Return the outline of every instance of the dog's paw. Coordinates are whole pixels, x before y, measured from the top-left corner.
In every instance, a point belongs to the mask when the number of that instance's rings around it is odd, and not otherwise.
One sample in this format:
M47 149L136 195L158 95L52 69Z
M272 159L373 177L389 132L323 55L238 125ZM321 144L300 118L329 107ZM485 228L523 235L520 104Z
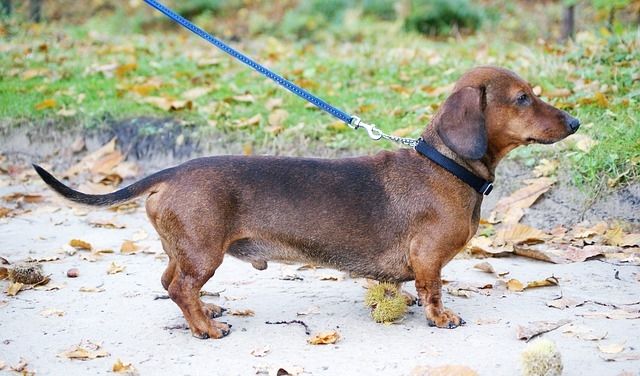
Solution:
M199 339L220 339L229 335L230 331L231 325L223 322L218 322L212 321L210 327L203 331L197 330L192 330L192 335Z
M203 311L206 317L211 318L211 319L216 318L222 316L226 309L216 305L209 303L203 303Z
M439 315L432 317L427 317L427 323L429 326L441 328L454 329L467 323L464 320L450 310L446 309Z

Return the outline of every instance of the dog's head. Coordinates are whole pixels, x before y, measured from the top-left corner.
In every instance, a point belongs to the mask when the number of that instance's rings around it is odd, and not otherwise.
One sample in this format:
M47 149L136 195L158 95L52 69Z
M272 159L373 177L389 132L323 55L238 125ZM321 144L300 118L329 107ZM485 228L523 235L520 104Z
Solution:
M530 85L514 73L505 69L494 67L478 67L467 72L457 81L452 94L448 97L435 117L433 124L438 134L449 148L462 157L468 159L480 159L489 152L493 159L498 160L515 147L531 143L554 143L577 131L580 124L579 120L543 101L534 94Z

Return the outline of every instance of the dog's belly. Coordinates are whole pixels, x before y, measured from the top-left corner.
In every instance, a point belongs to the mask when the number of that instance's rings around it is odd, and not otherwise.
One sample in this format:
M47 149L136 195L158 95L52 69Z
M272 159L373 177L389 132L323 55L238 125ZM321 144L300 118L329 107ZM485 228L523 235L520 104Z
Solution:
M311 245L303 246L272 240L243 238L232 243L225 252L230 255L247 262L251 263L253 267L259 270L267 269L267 261L305 263L332 268L351 273L353 276L369 278L384 281L406 281L414 279L414 275L408 264L406 257L396 250L390 250L386 252L372 252L367 255L370 257L363 257L362 251L343 249L325 249L317 245Z

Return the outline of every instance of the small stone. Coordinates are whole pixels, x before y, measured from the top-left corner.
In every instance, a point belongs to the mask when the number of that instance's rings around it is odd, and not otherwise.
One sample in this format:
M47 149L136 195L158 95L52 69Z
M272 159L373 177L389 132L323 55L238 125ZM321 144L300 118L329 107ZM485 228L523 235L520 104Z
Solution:
M76 268L72 268L67 271L67 277L72 278L77 278L79 275L79 270Z

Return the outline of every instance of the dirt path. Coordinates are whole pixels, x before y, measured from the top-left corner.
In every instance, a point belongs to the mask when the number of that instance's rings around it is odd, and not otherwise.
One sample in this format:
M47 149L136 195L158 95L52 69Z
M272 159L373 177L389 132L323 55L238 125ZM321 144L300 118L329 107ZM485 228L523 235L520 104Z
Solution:
M481 375L510 375L519 374L519 355L528 344L516 338L516 328L537 321L570 320L575 327L565 326L542 336L556 342L562 354L566 375L606 375L639 374L640 360L605 361L598 345L623 344L624 350L611 356L639 357L640 315L611 319L597 313L618 312L614 306L636 313L640 307L640 269L636 266L617 266L596 260L559 266L514 256L488 260L497 271L509 271L509 278L530 281L556 276L561 285L513 292L495 287L470 293L468 298L444 293L444 303L467 321L468 325L451 331L427 327L421 307L413 306L404 320L394 325L375 324L363 304L366 282L329 269L297 270L297 266L272 263L262 272L228 256L214 277L203 289L212 292L222 291L219 297L206 296L202 299L236 310L253 309L255 316L235 316L228 314L222 318L233 326L231 335L221 341L193 339L177 306L169 300L155 298L164 294L159 279L167 261L141 207L130 213L116 213L107 209L86 211L69 206L34 179L23 183L0 173L0 196L29 192L43 194L43 202L23 205L27 212L0 219L0 255L12 263L29 258L40 259L52 281L42 289L23 290L14 297L5 294L9 281L0 282L0 365L7 364L1 374L24 359L28 370L41 374L108 374L117 359L133 364L140 374L247 375L300 366L305 374L322 375L407 375L416 367L453 364L469 366ZM472 286L496 285L496 277L472 268L482 259L454 259L443 271L445 280ZM266 321L284 321L303 320L313 332L336 329L342 337L335 345L310 346L302 325L267 325ZM85 341L97 342L109 355L91 360L73 360L58 355ZM98 258L85 250L73 253L67 245L71 239L83 239L99 250L112 249ZM561 296L587 302L580 306L566 309L550 308L546 303ZM132 255L119 252L125 239L134 239L142 249ZM124 225L124 229L95 228L88 223L100 220ZM252 351L267 346L271 349L264 357L253 356ZM66 270L78 267L79 278L67 278ZM120 273L107 274L113 263L124 268ZM582 330L582 338L595 337L601 340L584 340L574 333ZM284 280L283 276L295 274L300 279ZM82 287L101 290L97 292L81 292ZM416 293L411 283L405 288Z

